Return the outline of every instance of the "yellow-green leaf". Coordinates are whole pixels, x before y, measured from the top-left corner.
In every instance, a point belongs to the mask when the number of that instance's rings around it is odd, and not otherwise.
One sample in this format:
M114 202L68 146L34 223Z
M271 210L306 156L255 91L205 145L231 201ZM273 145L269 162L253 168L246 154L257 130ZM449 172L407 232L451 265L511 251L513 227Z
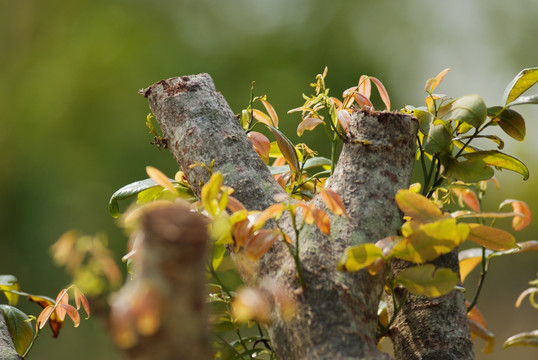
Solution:
M429 128L429 132L427 137L425 137L424 145L424 149L427 153L432 154L444 152L445 153L451 153L451 140L452 138L450 133L447 129L444 124L432 124Z
M31 323L28 316L20 310L10 305L0 304L0 312L2 312L5 319L8 330L13 341L14 347L18 354L22 356L28 346L31 342L33 337L33 331Z
M468 238L468 240L472 241L480 245L490 249L499 251L511 249L516 247L515 238L509 233L503 230L484 225L478 224L468 224L470 231Z
M201 199L202 205L207 212L213 217L217 215L219 207L218 195L221 187L223 183L223 175L219 172L215 172L211 177L209 181L202 187L201 194Z
M503 98L504 104L509 104L534 85L538 80L538 68L527 68L518 73L515 77L509 84L506 89Z
M413 293L429 297L438 297L446 294L453 290L459 281L458 275L448 268L435 268L435 266L431 264L430 264L408 268L399 273L395 279L395 282L403 286Z
M410 235L395 245L390 254L390 257L394 257L416 263L422 263L433 260L438 257L451 251L465 240L469 232L467 224L457 224L455 219L446 219L422 225Z
M252 112L253 117L258 121L259 121L267 125L268 126L274 126L274 125L271 119L268 115L261 111L257 109L253 109Z
M366 243L348 248L340 259L337 266L339 271L343 271L352 272L357 271L368 266L378 259L383 257L382 251L379 247L375 245L370 243Z
M435 221L442 217L442 212L434 203L427 198L410 190L402 189L397 192L395 199L399 208L403 211L405 215L409 216L417 221L424 222L428 222Z
M443 70L434 78L429 79L426 83L425 87L425 91L429 93L433 93L433 92L437 86L441 83L443 79L446 75L451 69L447 68Z
M502 347L505 348L516 346L527 346L538 347L538 330L534 330L534 331L522 333L517 334L507 339Z
M20 288L18 281L16 277L12 275L0 275L0 291L4 291L4 295L5 295L8 301L9 305L15 306L18 302L19 298L19 294L8 292L13 290L19 292Z

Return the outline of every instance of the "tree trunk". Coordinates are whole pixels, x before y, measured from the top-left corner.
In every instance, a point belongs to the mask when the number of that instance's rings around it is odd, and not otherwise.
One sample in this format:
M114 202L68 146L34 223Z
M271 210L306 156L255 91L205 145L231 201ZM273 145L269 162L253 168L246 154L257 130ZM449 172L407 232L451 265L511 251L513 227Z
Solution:
M268 330L277 356L281 359L385 359L389 357L376 348L377 309L384 282L382 273L372 277L365 270L354 273L341 273L336 270L337 261L348 246L374 241L395 234L402 221L401 214L395 204L394 196L398 189L408 188L414 161L417 120L401 113L357 111L352 115L350 127L337 167L325 185L340 194L351 220L341 217L331 216L331 236L326 236L313 227L306 226L299 235L300 255L307 290L301 291L294 263L284 243L275 243L272 248L257 264L249 263L240 252L233 256L242 277L248 286L263 286L269 281L276 282L293 296L298 305L295 317L286 321L275 308ZM238 121L221 94L217 92L209 75L203 74L162 80L141 92L148 99L151 109L162 130L169 149L197 195L210 176L204 168L190 166L199 163L209 164L214 161L213 170L224 174L225 184L235 189L234 196L250 210L262 210L274 203L274 195L283 191L252 147ZM278 224L290 235L294 234L288 217L282 217ZM324 206L317 195L312 201L319 207Z
M17 353L10 334L2 311L0 309L0 359L11 360L19 360L23 358Z
M207 223L202 215L191 212L189 208L177 204L169 207L152 210L143 215L141 230L137 233L136 252L133 257L133 266L134 278L128 281L113 298L111 313L111 327L116 343L125 350L128 359L144 360L157 359L193 359L206 360L213 359L209 339L208 317L206 309L205 268L206 264Z

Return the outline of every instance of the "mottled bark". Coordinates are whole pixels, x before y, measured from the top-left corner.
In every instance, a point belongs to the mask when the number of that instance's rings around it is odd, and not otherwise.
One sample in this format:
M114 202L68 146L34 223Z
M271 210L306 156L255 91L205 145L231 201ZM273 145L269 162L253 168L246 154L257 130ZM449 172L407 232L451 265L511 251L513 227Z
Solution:
M114 298L111 313L111 322L113 334L118 345L124 349L128 359L144 360L157 359L213 359L209 339L208 316L206 309L205 269L207 257L207 223L203 216L192 212L186 207L174 205L169 207L152 210L145 214L142 221L142 227L137 237L136 250L133 260L134 279L128 281Z
M299 233L300 256L307 288L301 292L294 263L286 247L278 242L257 264L250 263L240 252L233 255L241 275L249 286L262 286L269 281L276 282L293 296L298 306L297 315L287 322L276 309L272 315L272 322L268 329L274 349L280 359L384 359L388 356L378 351L376 344L377 307L383 288L382 274L372 277L365 270L354 273L341 273L335 270L337 262L347 246L376 241L386 236L395 234L403 219L393 200L396 190L408 187L414 162L417 120L399 113L358 111L352 114L350 128L337 167L326 184L341 196L351 218L331 216L331 236L322 235L315 227L307 226ZM214 170L223 173L226 185L235 188L234 196L250 210L261 210L274 203L274 195L282 191L252 147L238 121L221 94L217 92L209 75L204 74L163 80L142 91L149 103L170 150L198 196L201 186L210 176L203 167L191 167L198 162L208 165L214 160ZM283 217L278 224L293 235L288 218ZM312 200L318 206L324 206L318 196Z
M0 311L0 359L11 360L18 360L22 359L16 351L10 334L2 311Z
M416 295L408 294L406 302L388 333L393 343L396 360L411 360L415 359L428 360L451 360L474 359L473 347L470 336L463 293L459 290L454 290L448 294L434 299ZM432 262L437 267L448 268L459 273L457 249L450 253L442 256ZM416 265L400 260L391 261L391 275L395 276L404 269ZM392 316L394 310L391 302L387 301L390 315ZM397 299L402 296L402 292L396 291Z

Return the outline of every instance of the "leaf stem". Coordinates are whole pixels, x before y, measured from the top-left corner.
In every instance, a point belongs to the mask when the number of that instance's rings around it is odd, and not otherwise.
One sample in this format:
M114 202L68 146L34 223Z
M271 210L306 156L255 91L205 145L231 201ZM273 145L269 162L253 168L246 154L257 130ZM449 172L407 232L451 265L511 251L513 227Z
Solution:
M481 291L482 287L484 283L488 268L488 260L486 256L486 248L482 246L482 267L478 284L473 300L472 300L467 309L468 313L476 304Z

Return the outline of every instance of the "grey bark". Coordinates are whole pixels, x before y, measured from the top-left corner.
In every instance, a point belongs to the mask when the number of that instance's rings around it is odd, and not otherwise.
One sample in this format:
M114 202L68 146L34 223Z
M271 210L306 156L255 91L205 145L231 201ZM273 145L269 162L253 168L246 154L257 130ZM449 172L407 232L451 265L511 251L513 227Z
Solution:
M377 350L376 343L377 307L383 288L383 274L372 277L365 270L349 274L336 271L336 263L347 246L376 241L386 236L395 234L401 223L401 215L393 200L397 190L408 187L414 160L417 119L399 113L358 111L354 113L338 164L327 185L341 196L351 219L331 216L332 235L326 237L313 227L305 227L299 236L300 256L307 288L302 293L297 279L295 266L285 246L277 242L257 264L251 264L239 253L234 255L239 271L248 286L262 286L267 280L276 281L293 295L298 307L296 316L290 322L283 319L277 309L273 312L269 333L279 359L387 359L387 355ZM236 190L234 196L250 210L261 210L274 203L273 197L282 190L271 176L266 166L257 155L236 118L221 94L217 92L209 75L200 74L161 81L140 92L146 97L173 155L198 196L201 186L210 176L204 168L190 166L199 162L207 165L214 161L214 171L223 172L226 184ZM289 219L283 218L278 224L290 231ZM316 196L313 200L317 206L322 206L320 199Z
M206 308L205 269L207 257L207 222L202 215L191 212L189 208L177 204L164 208L151 210L144 215L136 246L133 268L135 274L133 279L128 281L115 297L112 305L111 316L111 324L113 332L125 351L128 359L144 360L163 359L213 359L209 338L208 316ZM145 317L155 315L158 319L157 329L148 334ZM125 341L125 333L137 338L128 345Z
M2 311L0 311L0 359L11 360L18 360L23 359L17 352L14 346L13 341L10 334Z

